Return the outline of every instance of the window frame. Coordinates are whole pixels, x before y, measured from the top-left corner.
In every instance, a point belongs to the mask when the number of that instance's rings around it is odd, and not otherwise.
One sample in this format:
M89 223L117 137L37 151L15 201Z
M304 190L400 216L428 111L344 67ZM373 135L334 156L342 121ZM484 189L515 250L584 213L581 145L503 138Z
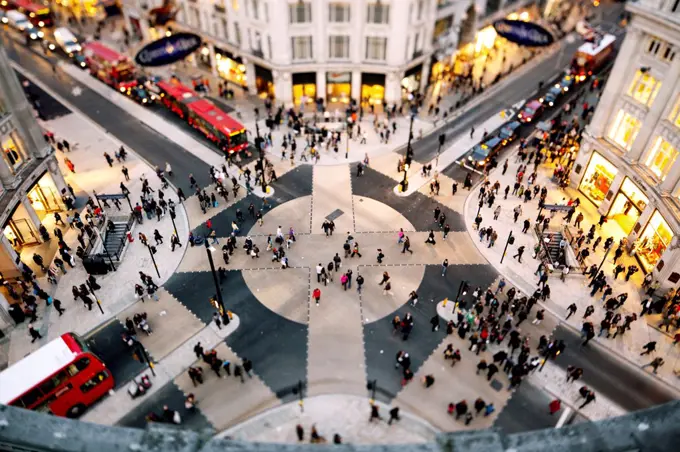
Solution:
M632 114L623 108L621 108L612 122L606 137L618 146L627 151L631 149L634 142L640 130L642 123L642 121ZM636 130L632 131L630 138L628 143L621 143L617 137L622 131L622 127L627 124L630 124L629 120L633 120L637 121Z
M350 44L351 40L350 35L344 35L339 34L335 35L328 35L328 60L346 60L350 59ZM334 50L342 46L342 56L338 56L337 54L334 54Z
M648 107L653 103L662 84L662 81L653 76L649 71L643 73L642 71L638 69L635 74L632 81L629 86L626 94L637 102ZM651 81L651 85L648 90L643 90L642 88L647 86Z
M296 62L303 61L309 61L313 59L313 39L312 35L302 35L298 36L292 36L291 39L292 61ZM302 42L307 44L303 46L306 48L304 56L298 55L296 49L301 48ZM299 40L305 40L303 41L297 41Z
M673 144L661 136L658 136L650 150L644 162L645 167L649 169L658 179L660 181L664 181L674 164L680 154ZM659 154L663 152L666 153L661 149L667 144L668 149L666 166L662 169L655 170L653 165L656 161Z
M386 61L387 53L387 37L379 36L366 36L365 45L365 53L364 53L366 61ZM372 57L370 48L371 49L375 47L377 48L377 44L373 45L375 43L382 41L382 58Z
M297 2L288 4L289 22L290 25L308 24L312 22L312 3L309 1L301 1ZM300 21L301 13L303 17Z
M366 5L367 8L366 23L376 25L389 25L390 19L390 5L385 3L371 2Z
M339 24L346 24L351 22L351 5L347 2L334 1L328 3L328 23ZM338 11L342 11L342 13L338 15ZM340 18L341 20L337 20Z

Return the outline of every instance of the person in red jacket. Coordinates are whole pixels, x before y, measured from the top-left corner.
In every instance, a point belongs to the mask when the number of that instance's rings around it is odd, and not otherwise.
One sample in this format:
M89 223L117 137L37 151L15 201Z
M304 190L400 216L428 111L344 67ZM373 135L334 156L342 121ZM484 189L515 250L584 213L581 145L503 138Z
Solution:
M555 399L549 403L549 409L550 415L552 415L559 411L561 408L561 402L559 399Z
M312 296L315 301L317 306L319 305L320 298L321 296L321 292L319 288L315 288L312 294Z

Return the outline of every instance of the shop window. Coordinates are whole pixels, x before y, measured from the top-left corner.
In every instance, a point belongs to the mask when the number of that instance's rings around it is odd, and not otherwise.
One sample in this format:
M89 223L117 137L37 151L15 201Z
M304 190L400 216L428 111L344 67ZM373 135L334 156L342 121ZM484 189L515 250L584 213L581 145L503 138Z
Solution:
M680 95L678 95L675 105L668 118L669 121L675 125L675 126L680 128Z
M332 2L328 4L329 8L329 23L346 23L350 22L350 7L349 3Z
M294 24L307 23L311 22L311 2L298 1L298 2L289 4L289 23Z
M384 61L386 58L387 38L381 37L366 37L366 49L365 58L368 60L377 60Z
M636 100L641 103L648 106L653 102L661 86L661 81L653 77L648 71L638 70L635 75L628 91L628 94Z
M667 222L659 212L655 211L639 238L635 243L635 251L640 261L648 272L653 270L654 267L659 261L664 252L671 242L674 235Z
M600 205L608 192L615 177L618 172L617 168L597 152L593 152L589 163L587 167L582 180L579 186L579 190L597 205Z
M376 24L389 24L389 18L390 6L382 3L374 2L376 3L369 3L367 6L367 23Z
M329 59L349 59L350 37L348 36L329 36Z
M312 51L312 36L297 36L291 38L292 52L292 60L307 60L311 59L313 54Z
M6 162L10 169L14 172L21 166L24 160L23 157L23 152L22 143L16 132L12 132L2 143L3 154Z
M671 144L661 137L658 137L653 148L645 162L645 164L660 180L664 180L678 156L678 151Z
M615 119L609 132L609 138L626 150L630 150L633 143L641 126L641 121L624 110L620 110Z

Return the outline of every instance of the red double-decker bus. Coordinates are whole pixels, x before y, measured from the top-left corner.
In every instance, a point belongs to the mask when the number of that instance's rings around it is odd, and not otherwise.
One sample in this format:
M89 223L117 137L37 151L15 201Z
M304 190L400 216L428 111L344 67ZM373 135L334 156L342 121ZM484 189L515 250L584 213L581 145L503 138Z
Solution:
M160 100L163 105L183 119L219 146L224 153L231 154L243 151L247 152L248 145L245 127L239 122L217 107L209 100L198 96L196 92L182 84L174 82L161 81L156 84L159 89Z
M77 417L88 407L105 395L115 386L112 374L101 360L89 350L83 339L73 333L65 333L24 358L0 373L0 403L66 417Z
M92 75L107 84L124 93L129 89L134 87L138 84L135 67L127 56L123 55L99 42L90 42L83 45L83 53L86 59L86 63L89 70Z
M54 17L50 8L43 3L29 0L2 0L3 7L10 10L14 9L26 15L33 25L40 28L47 27L52 27L54 24Z

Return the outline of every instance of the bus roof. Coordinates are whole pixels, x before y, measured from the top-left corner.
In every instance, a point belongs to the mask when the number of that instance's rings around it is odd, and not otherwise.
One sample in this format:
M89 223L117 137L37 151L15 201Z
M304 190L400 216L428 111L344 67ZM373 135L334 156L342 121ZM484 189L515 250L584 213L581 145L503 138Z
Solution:
M211 124L212 126L228 135L234 132L244 129L243 125L215 106L213 103L206 99L200 99L188 105L188 108Z
M197 94L191 89L184 85L170 81L158 81L156 85L171 96L183 102L192 99L198 98Z
M99 42L89 42L83 45L83 50L86 56L90 56L90 54L96 55L102 59L107 61L111 63L116 63L120 61L124 61L128 59L127 57L110 48Z
M0 373L0 404L8 404L18 398L45 379L72 362L77 354L68 344L64 337L69 335L64 334L30 354Z
M587 42L583 44L578 48L578 52L580 52L592 56L596 55L602 51L610 45L616 40L615 36L611 34L605 34L600 40L592 43L591 42Z
M23 8L31 12L35 13L42 12L43 9L45 12L49 12L49 8L43 4L29 0L10 0L9 3L14 5L14 6Z

